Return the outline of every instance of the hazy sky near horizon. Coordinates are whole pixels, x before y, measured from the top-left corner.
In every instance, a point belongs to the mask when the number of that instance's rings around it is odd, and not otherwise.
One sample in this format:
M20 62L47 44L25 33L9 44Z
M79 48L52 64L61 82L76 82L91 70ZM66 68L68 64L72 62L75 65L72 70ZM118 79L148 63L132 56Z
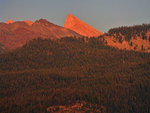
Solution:
M110 28L122 26L126 26L145 23L150 23L150 0L0 0L0 22L5 22L6 20L11 19L15 21L24 20L30 20L34 21L40 19L40 18L44 18L53 23L63 26L67 15L70 13L97 29L103 32L107 32Z

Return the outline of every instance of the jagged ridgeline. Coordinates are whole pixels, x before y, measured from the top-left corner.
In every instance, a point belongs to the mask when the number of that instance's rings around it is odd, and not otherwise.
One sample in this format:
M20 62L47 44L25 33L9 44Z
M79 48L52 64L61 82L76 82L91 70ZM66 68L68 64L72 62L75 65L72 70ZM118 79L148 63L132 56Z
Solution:
M69 14L65 22L64 27L59 26L50 22L45 19L41 19L34 22L27 20L22 21L18 21L12 22L14 21L10 20L5 23L0 23L0 43L3 44L3 49L6 48L9 50L15 49L19 47L21 47L29 41L36 38L41 37L44 39L49 39L56 40L63 37L73 37L80 38L84 36L87 37L99 37L97 36L103 37L104 42L108 45L112 47L117 47L115 48L121 49L132 50L142 52L150 52L150 24L136 25L137 26L124 27L114 28L109 30L108 33L103 34L103 33L97 30L74 16L70 14ZM1 47L0 52L0 53L3 51Z
M95 112L114 113L147 113L150 111L149 107L150 103L150 69L150 53L142 53L138 52L121 50L109 47L104 45L100 38L72 38L66 37L68 38L64 38L56 40L44 39L39 38L31 41L22 47L12 51L0 55L0 112L23 113L36 112L34 113L45 112L49 112L51 109L57 112L62 109L66 109L70 110L87 112L91 111L97 113Z

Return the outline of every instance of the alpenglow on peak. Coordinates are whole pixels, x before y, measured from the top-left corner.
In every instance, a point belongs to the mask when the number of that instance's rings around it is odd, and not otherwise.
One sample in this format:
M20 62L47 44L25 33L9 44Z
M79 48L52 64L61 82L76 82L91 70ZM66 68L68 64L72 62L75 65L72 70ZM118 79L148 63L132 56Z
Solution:
M80 34L81 35L89 37L97 37L104 34L86 23L82 21L76 17L71 14L69 14L66 19L64 26L64 27L72 30Z

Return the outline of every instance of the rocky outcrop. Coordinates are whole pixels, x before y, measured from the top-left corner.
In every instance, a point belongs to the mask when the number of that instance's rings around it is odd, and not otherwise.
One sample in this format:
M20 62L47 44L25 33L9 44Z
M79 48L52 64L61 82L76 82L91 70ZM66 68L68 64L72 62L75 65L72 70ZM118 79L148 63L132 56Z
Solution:
M14 22L13 21L12 19L9 20L8 21L7 19L6 24L10 24Z
M33 22L29 20L24 20L24 22L30 26L34 23L35 22Z
M88 37L97 37L101 35L103 35L103 33L99 31L87 24L71 14L70 13L67 17L66 21L65 22L64 27L72 30L80 34L81 35Z
M75 105L67 106L60 106L60 105L48 107L47 110L48 113L87 113L85 112L90 113L102 113L102 110L104 113L105 109L104 107L98 107L98 106L93 104L89 104L85 102L79 102L77 103L73 104Z

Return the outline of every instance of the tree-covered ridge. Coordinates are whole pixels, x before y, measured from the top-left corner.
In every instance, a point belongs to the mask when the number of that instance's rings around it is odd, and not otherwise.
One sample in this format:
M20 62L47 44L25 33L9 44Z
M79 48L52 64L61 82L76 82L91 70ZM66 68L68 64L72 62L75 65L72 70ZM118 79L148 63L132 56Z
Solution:
M1 70L10 69L12 70L30 68L49 68L53 66L58 67L74 65L80 65L80 64L84 65L88 63L87 61L93 60L95 58L92 58L98 56L99 52L98 54L94 52L95 51L97 51L96 47L101 48L109 48L111 47L104 46L102 41L98 39L94 38L88 39L88 42L88 43L83 42L87 39L83 38L75 39L77 38L66 37L68 38L63 38L59 40L53 41L49 39L43 39L39 38L29 42L21 48L19 48L14 51L7 53L9 54L4 54L0 56L0 60ZM95 56L90 55L92 54L95 54ZM94 51L93 50L93 48L95 48Z
M115 36L116 34L116 37L119 37L120 35L125 37L126 42L127 41L130 41L132 37L137 37L137 36L142 38L144 40L149 40L150 42L150 36L147 36L147 32L150 31L150 24L142 24L144 25L140 25L130 26L131 27L124 26L116 28L113 28L109 30L107 35L111 36Z
M0 55L0 112L22 113L37 112L35 113L48 112L45 110L51 106L64 105L66 106L75 104L77 102L85 102L97 105L95 109L100 109L102 113L148 113L150 110L150 75L150 54L131 51L120 50L106 46L102 43L101 39L95 38L81 38L77 39L75 38L67 37L59 40L55 40L43 39L40 38L32 40L21 48L19 48L11 52ZM91 108L94 109L95 107Z

